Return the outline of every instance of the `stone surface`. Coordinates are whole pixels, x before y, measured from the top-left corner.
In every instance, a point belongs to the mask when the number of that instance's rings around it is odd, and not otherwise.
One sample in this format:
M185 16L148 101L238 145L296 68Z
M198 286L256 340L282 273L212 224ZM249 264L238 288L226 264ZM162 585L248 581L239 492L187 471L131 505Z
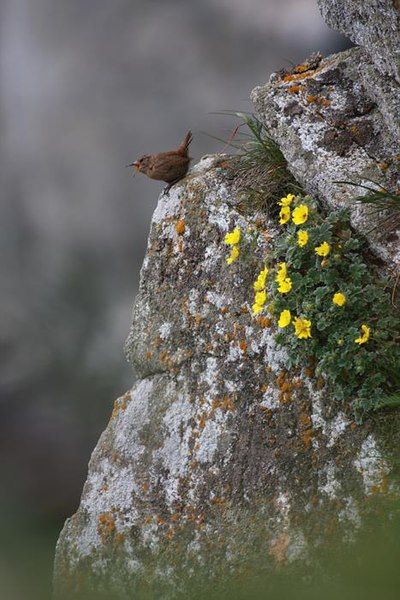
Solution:
M330 27L343 33L347 36L356 44L366 49L376 66L382 74L392 76L400 83L400 0L318 0L318 4L325 20Z
M56 587L69 598L93 573L97 577L95 589L119 590L123 597L140 597L140 590L178 589L183 577L198 576L202 569L212 578L229 569L245 573L277 562L304 560L335 537L350 539L376 496L397 488L395 483L389 484L390 460L381 439L369 426L355 426L345 407L335 404L320 385L304 373L294 376L285 370L285 351L275 346L274 333L267 318L251 317L252 282L260 267L260 259L274 235L274 228L263 214L243 215L226 169L229 157L205 158L185 181L174 187L168 196L161 196L154 215L126 352L140 379L130 391L117 400L109 423L92 456L79 510L66 524L57 546ZM264 242L229 267L226 263L227 248L223 241L224 234L235 226L256 227L268 234Z
M251 316L252 284L277 231L267 215L256 211L239 196L229 156L206 157L167 195L161 195L153 219L126 351L139 379L130 391L116 401L110 420L92 455L79 509L66 523L57 545L55 569L56 597L69 598L88 589L125 598L167 597L179 590L185 595L190 584L204 574L209 582L229 573L248 576L277 564L311 560L337 540L350 542L378 499L398 497L400 487L392 461L399 445L398 415L392 413L362 425L354 424L348 404L338 405L310 370L288 373L285 350L276 346L271 320ZM252 96L258 113L287 158L289 169L306 191L319 197L328 207L351 206L354 227L365 234L377 221L354 203L355 186L337 184L337 180L376 181L394 191L399 186L400 120L397 31L390 29L397 18L398 2L319 2L328 22L365 46L323 59L319 55L289 72L276 73L268 84L255 89ZM399 233L392 229L368 234L372 249L391 267L399 268L400 256ZM224 235L235 226L260 233L252 247L242 246L239 260L228 267Z
M398 270L400 263L400 230L389 227L373 229L377 222L371 224L370 209L362 207L354 201L355 196L363 194L363 189L352 185L342 185L337 181L348 181L371 186L371 180L391 191L400 190L400 87L395 80L381 75L362 48L353 48L347 51L323 59L318 56L289 72L284 71L273 75L270 82L253 90L252 97L258 116L265 124L274 140L278 143L288 163L289 169L307 192L316 195L330 207L349 206L352 212L352 222L356 229L367 235L372 249L391 267Z

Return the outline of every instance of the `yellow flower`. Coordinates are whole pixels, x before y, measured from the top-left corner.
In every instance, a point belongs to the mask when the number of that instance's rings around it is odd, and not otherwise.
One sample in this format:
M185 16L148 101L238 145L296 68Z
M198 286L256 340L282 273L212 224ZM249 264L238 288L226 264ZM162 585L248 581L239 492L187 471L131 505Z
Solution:
M341 346L344 344L344 340L342 338L338 340L337 343L340 347Z
M268 268L264 268L259 274L253 286L255 291L262 291L265 287L266 278L268 274Z
M304 204L301 204L294 209L292 213L292 220L294 224L299 225L303 224L307 221L309 212L308 206Z
M311 321L309 320L296 317L295 322L294 320L295 335L300 339L306 339L311 337Z
M280 208L279 218L280 216L279 222L281 225L285 224L290 220L291 212L290 207L288 206L282 206L281 210Z
M254 303L252 309L254 315L256 315L263 310L263 306L257 303Z
M346 302L346 297L343 293L339 292L335 293L332 299L332 302L336 305L340 307L344 306L344 305Z
M285 197L281 198L281 199L278 203L279 205L283 207L287 207L290 206L295 197L293 194L289 194Z
M231 251L230 255L226 260L227 264L230 265L237 260L240 254L240 251L238 246L237 245L233 245L231 249Z
M262 306L265 304L267 297L267 295L265 291L260 291L255 294L255 303L261 306Z
M278 291L283 294L286 293L290 292L292 288L292 282L290 278L287 278L279 282Z
M319 246L315 247L315 253L320 256L323 257L327 257L330 252L330 245L325 241Z
M280 315L278 322L278 326L281 328L285 328L286 327L290 324L291 320L291 315L290 310L283 310Z
M355 339L355 343L360 344L360 345L365 343L369 340L370 336L370 329L367 325L363 324L361 326L362 334L363 335Z
M234 230L226 234L224 240L225 244L234 246L240 242L241 232L240 228L236 227Z
M287 267L285 262L280 262L282 263L278 263L278 271L275 280L278 284L279 283L287 278Z
M308 232L304 230L299 230L297 233L298 241L297 239L297 244L301 247L305 246L308 242L309 236Z

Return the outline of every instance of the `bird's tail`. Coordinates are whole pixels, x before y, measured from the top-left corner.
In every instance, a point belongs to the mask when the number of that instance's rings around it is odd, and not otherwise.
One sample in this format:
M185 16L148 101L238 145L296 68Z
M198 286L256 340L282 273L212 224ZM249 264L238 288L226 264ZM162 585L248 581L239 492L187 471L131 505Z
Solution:
M192 132L189 130L186 135L179 147L179 150L178 148L179 153L186 154L187 156L188 148L193 138Z

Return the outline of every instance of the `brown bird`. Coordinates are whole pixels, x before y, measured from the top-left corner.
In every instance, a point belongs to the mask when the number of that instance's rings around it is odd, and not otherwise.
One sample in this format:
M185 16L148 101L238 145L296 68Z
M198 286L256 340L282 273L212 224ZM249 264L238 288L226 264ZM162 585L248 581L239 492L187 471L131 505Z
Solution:
M191 131L188 131L180 146L176 150L143 156L127 167L133 166L139 172L143 173L152 179L164 181L169 184L164 191L169 191L170 187L184 177L188 170L191 159L188 155L188 148L193 138Z

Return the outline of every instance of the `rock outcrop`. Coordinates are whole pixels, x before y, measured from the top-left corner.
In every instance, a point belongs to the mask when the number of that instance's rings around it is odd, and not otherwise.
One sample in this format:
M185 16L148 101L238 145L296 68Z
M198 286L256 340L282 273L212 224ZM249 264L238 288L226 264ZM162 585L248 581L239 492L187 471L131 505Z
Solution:
M400 11L398 3L387 0L371 0L367 2L326 0L320 0L319 5L329 25L349 35L357 43L362 45L324 59L317 55L292 70L273 74L269 83L258 87L252 92L252 98L258 115L280 147L294 176L309 193L316 195L332 208L349 205L352 210L354 227L368 234L373 250L391 267L398 270L400 263L400 244L399 231L378 228L371 232L371 220L367 210L354 203L354 196L363 194L363 188L337 183L343 181L371 186L371 180L391 191L400 189L400 87L399 83L400 47Z
M79 509L66 523L57 545L55 580L57 595L71 598L78 591L92 587L136 599L144 591L167 593L202 573L217 579L223 572L247 573L279 563L306 560L334 539L351 539L378 496L399 493L390 455L398 448L396 415L361 425L354 423L350 410L335 402L307 369L294 375L288 371L285 349L277 347L269 318L251 316L252 286L261 258L277 234L267 215L244 207L232 179L229 156L205 157L168 195L161 195L153 219L126 351L139 379L130 391L116 401L110 420L93 453ZM252 93L256 108L285 154L290 170L306 189L333 206L348 202L354 190L333 185L336 180L367 174L392 180L397 176L393 157L399 152L398 84L394 78L380 74L363 49L355 48L340 55L314 61L298 73L275 75L271 82ZM266 233L249 254L227 267L223 237L234 226ZM391 266L399 261L399 244L396 235L387 246L378 236L371 245ZM355 226L366 227L369 216L355 216ZM329 22L338 21L341 12L330 12ZM378 163L391 160L384 172ZM388 49L383 64L391 65ZM323 10L336 3L325 0ZM385 436L387 422L392 432Z
M400 25L400 0L370 0L363 2L356 0L318 0L319 7L325 20L330 27L339 31L347 36L357 45L364 48L381 74L393 77L400 83L400 39L399 35Z

